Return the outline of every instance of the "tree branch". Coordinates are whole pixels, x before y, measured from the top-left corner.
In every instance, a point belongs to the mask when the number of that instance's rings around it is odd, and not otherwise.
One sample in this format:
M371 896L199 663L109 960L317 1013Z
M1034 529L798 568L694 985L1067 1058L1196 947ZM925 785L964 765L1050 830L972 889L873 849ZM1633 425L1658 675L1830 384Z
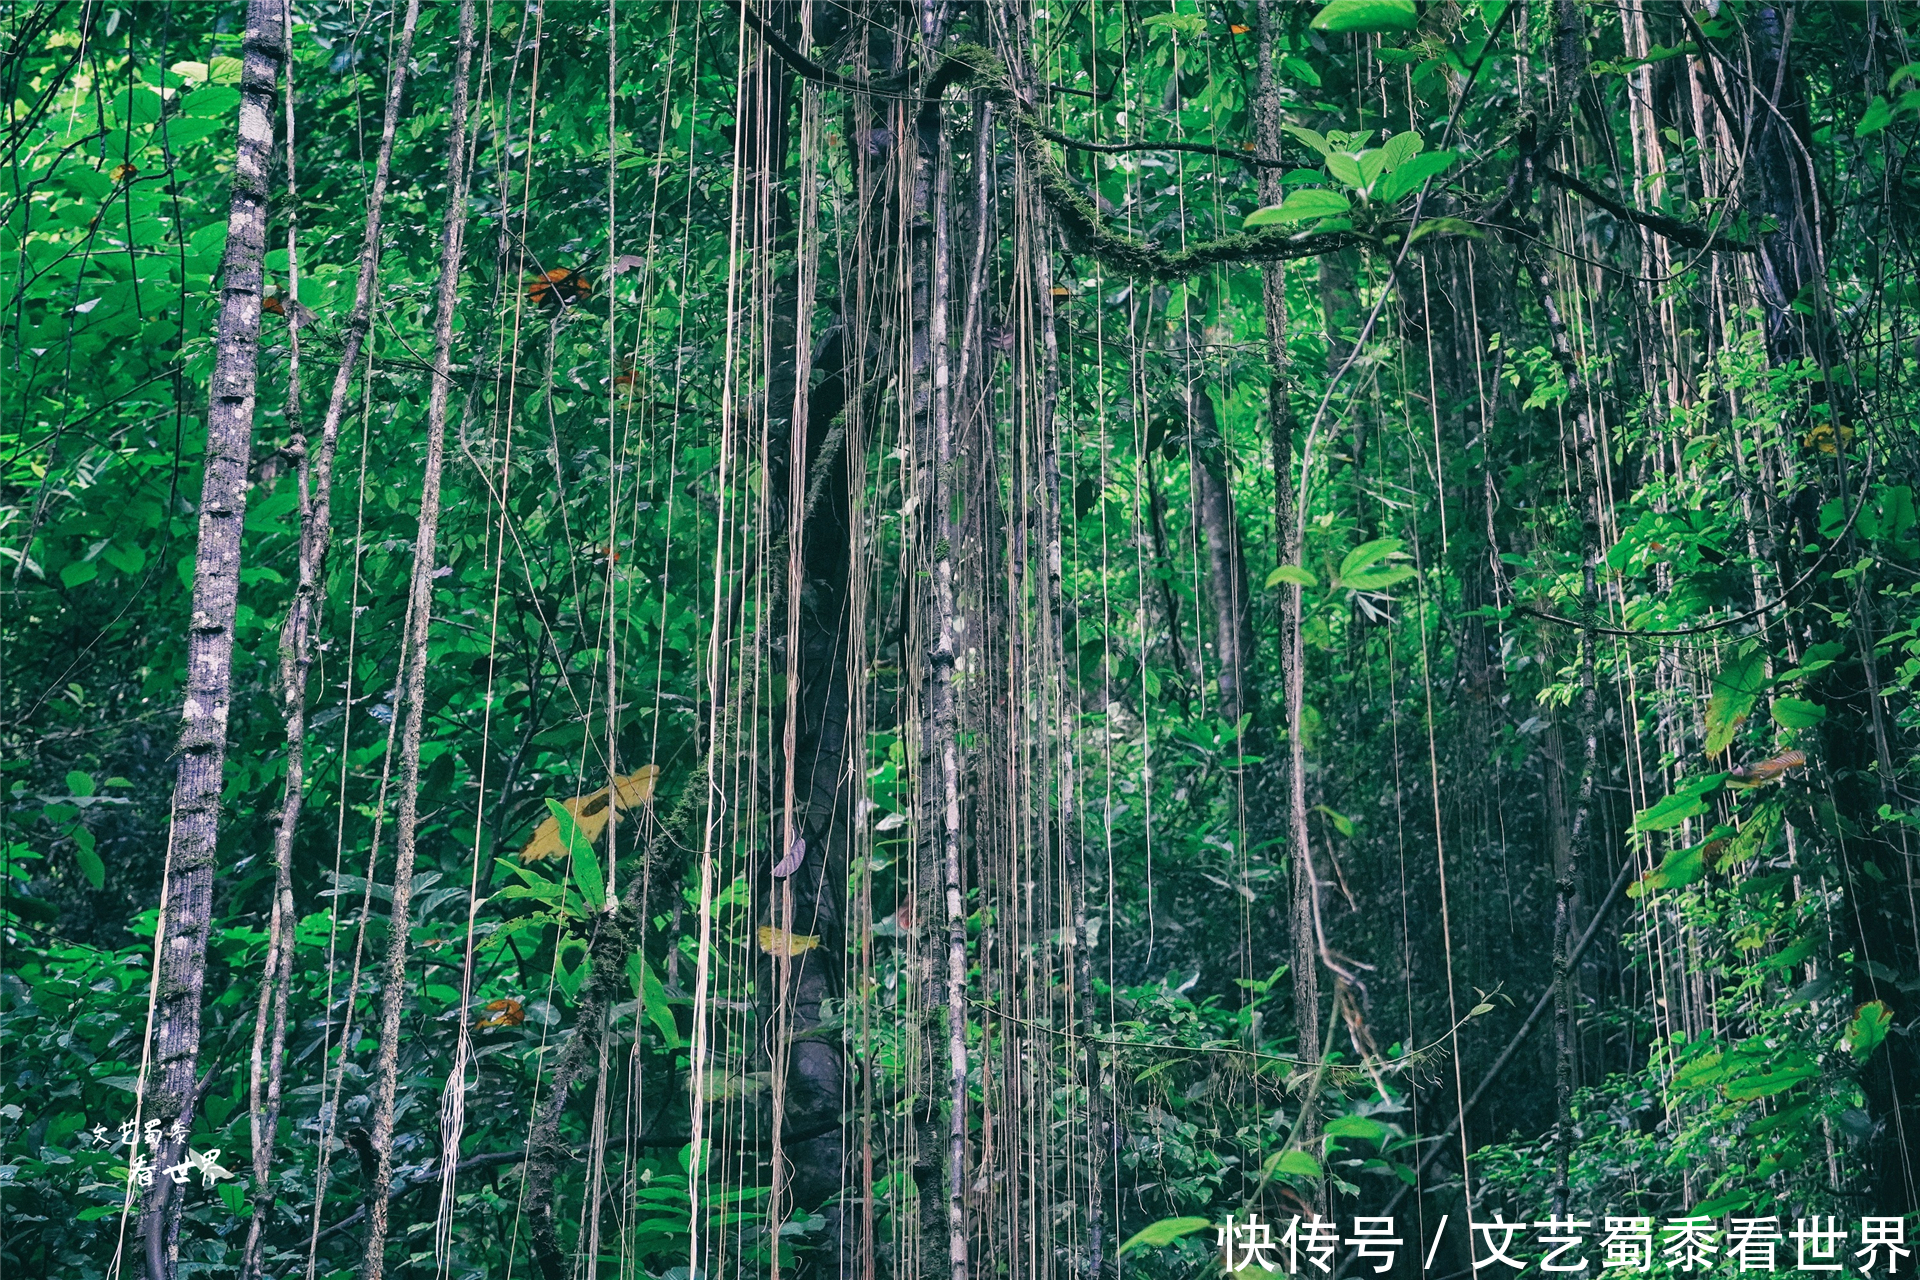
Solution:
M1694 249L1752 253L1756 246L1729 238L1665 215L1640 211L1613 199L1602 191L1569 174L1542 165L1538 172L1549 182L1584 198L1618 219L1636 224L1683 246Z
M1194 153L1229 159L1255 167L1277 170L1300 166L1279 158L1266 158L1250 151L1238 151L1213 144L1190 142L1132 140L1115 143L1098 143L1079 140L1059 131L1035 123L1031 126L1039 136L1072 149L1103 154L1165 151Z

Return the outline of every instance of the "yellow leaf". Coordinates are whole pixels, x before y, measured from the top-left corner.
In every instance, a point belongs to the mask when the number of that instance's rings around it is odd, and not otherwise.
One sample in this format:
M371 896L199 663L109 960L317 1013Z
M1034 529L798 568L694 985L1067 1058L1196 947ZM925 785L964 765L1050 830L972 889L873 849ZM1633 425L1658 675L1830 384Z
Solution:
M567 810L590 842L598 842L612 815L608 803L610 788L603 788L591 793L562 801L562 807ZM629 775L615 778L612 790L617 807L623 810L652 801L660 767L650 763ZM520 855L521 861L535 861L563 856L568 851L561 838L557 821L551 815L541 822Z
M798 935L770 926L764 926L758 929L758 944L764 953L775 956L793 957L819 946L821 939L814 935Z
M616 779L617 803L623 810L637 804L650 803L654 797L655 787L661 771L657 764L648 764L624 778Z

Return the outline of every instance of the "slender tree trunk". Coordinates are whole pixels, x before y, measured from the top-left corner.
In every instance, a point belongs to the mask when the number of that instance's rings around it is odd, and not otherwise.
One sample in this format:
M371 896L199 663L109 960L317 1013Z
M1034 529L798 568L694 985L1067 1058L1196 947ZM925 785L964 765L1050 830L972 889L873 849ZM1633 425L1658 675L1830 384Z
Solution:
M1291 866L1288 914L1297 1057L1315 1063L1322 1057L1317 930L1318 879L1312 868L1308 832L1302 728L1304 704L1303 591L1299 583L1287 582L1280 585L1280 645L1286 736L1285 777L1286 830ZM1270 378L1268 392L1278 554L1280 565L1299 565L1302 553L1292 469L1296 423L1290 400L1284 265L1276 262L1265 268L1263 286ZM1283 9L1275 0L1261 0L1258 9L1258 80L1255 107L1256 143L1262 156L1277 160L1281 154L1280 98L1274 68ZM1261 170L1261 204L1278 204L1282 196L1277 174L1271 169ZM1318 1118L1310 1113L1302 1120L1300 1146L1311 1150L1319 1135Z
M454 316L457 305L467 217L467 123L469 75L475 40L474 0L462 0L450 111L447 162L449 202L443 225L434 325L433 373L427 415L427 445L411 582L410 627L402 647L404 712L396 832L396 852L381 996L381 1024L373 1080L374 1101L371 1140L377 1158L360 1280L382 1280L393 1164L393 1129L401 1019L406 995L406 965L411 924L410 905L417 833L420 753L449 393Z
M958 467L952 416L952 357L949 310L952 296L951 245L951 143L933 102L921 124L921 147L932 147L930 209L932 235L928 303L928 340L931 358L931 481L929 492L932 537L931 644L927 662L926 741L937 762L940 866L946 927L945 987L947 1050L947 1116L945 1193L948 1258L953 1280L966 1280L968 1265L967 1220L965 1210L967 1114L966 908L961 863L961 751L954 677L957 656L954 541L961 532L953 520L954 480Z
M1203 384L1190 380L1185 388L1192 479L1199 522L1207 542L1209 598L1213 607L1220 719L1237 726L1243 714L1257 709L1257 694L1252 681L1254 649L1246 561L1227 468L1225 443L1211 397Z
M1747 99L1754 131L1751 167L1760 193L1760 207L1772 228L1758 238L1757 265L1767 323L1767 347L1773 361L1780 365L1800 356L1811 356L1824 369L1833 363L1827 340L1830 318L1825 300L1819 189L1811 164L1811 127L1804 85L1790 55L1795 12L1792 4L1768 3L1754 8L1750 29L1754 55Z
M1527 266L1548 322L1552 349L1568 387L1568 405L1574 412L1582 543L1582 627L1579 643L1580 690L1576 726L1582 756L1564 858L1557 860L1553 948L1553 972L1555 996L1556 1112L1554 1214L1566 1215L1574 1131L1571 1109L1577 1052L1579 991L1573 954L1577 900L1592 837L1593 803L1597 785L1599 734L1595 634L1599 604L1600 506L1604 489L1599 468L1604 464L1583 378L1574 356L1568 330L1555 299L1552 272L1538 258L1528 257Z
M150 1085L145 1113L168 1126L151 1159L156 1171L173 1168L184 1161L196 1108L206 947L212 917L212 896L230 701L234 629L257 384L258 347L275 86L285 54L285 0L250 0L244 31L235 170L222 266L222 300L207 414L208 424L187 654L187 691L179 740L171 855L175 879L165 892L154 1039L158 1080ZM149 1280L171 1280L176 1258L180 1195L171 1176L157 1171L142 1210L146 1268Z
M1182 637L1182 629L1177 596L1173 589L1173 569L1165 518L1165 504L1155 472L1151 451L1141 457L1141 467L1145 477L1148 502L1148 521L1155 554L1155 575L1168 629L1170 653L1181 676L1182 690L1180 696L1183 712L1190 706L1191 696L1203 686L1204 672L1188 653Z
M306 719L306 685L313 658L313 632L325 606L326 569L331 537L330 496L339 430L371 314L371 301L381 253L382 217L400 106L408 74L418 14L417 2L410 4L395 46L353 304L330 396L315 447L310 452L299 426L299 329L305 317L297 302L297 245L290 215L288 234L290 288L286 309L293 355L288 396L291 448L299 460L301 522L296 586L280 641L280 680L287 749L287 773L274 841L275 889L268 954L258 1002L250 1075L254 1178L253 1209L240 1267L241 1280L258 1275L262 1234L273 1200L269 1179L281 1100L287 1002L293 955L294 906L291 889L292 850L303 804ZM285 101L289 204L294 205L293 101L290 48ZM269 1004L272 1010L271 1035L266 1034Z

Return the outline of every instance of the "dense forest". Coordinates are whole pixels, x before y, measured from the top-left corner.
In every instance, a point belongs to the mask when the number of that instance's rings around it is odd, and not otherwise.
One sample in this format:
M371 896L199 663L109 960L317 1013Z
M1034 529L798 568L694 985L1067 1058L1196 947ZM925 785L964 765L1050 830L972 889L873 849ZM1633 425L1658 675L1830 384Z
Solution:
M1920 506L1920 4L1862 0L12 0L0 6L0 406L0 1268L24 1278L965 1279L1646 1273L1912 1269L1920 1222Z

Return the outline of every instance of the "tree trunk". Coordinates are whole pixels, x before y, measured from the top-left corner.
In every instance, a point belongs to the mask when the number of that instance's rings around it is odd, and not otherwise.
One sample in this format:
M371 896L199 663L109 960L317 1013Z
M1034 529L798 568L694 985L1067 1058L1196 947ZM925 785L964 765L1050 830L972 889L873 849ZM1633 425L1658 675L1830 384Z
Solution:
M313 632L325 608L327 562L331 537L330 495L339 428L371 315L371 301L381 253L382 216L399 113L410 64L418 7L410 6L395 44L353 306L317 444L310 455L299 427L299 328L305 318L297 303L297 247L291 214L289 225L289 296L286 309L293 354L288 395L290 447L299 459L300 523L296 588L281 635L279 673L287 750L287 772L273 846L275 881L268 956L264 968L251 1061L250 1112L253 1118L253 1212L240 1266L241 1280L252 1280L258 1273L262 1232L273 1201L269 1178L279 1112L295 916L291 887L292 849L303 805L307 682L313 659ZM292 80L289 57L286 99L289 203L294 204ZM271 1036L265 1034L269 1004L272 1011Z
M1211 397L1204 385L1190 380L1184 390L1195 504L1207 545L1208 566L1207 585L1213 610L1220 720L1238 726L1242 716L1257 710L1258 700L1253 681L1254 647L1247 568L1231 488L1224 440Z
M1297 1057L1306 1062L1318 1062L1322 1056L1317 928L1318 878L1312 869L1307 817L1302 727L1304 706L1303 589L1297 581L1280 584L1280 643L1286 738L1284 773L1287 845L1290 854L1289 929ZM1296 423L1290 400L1284 264L1275 262L1262 273L1270 375L1268 390L1270 442L1274 482L1277 554L1280 565L1299 565L1302 553L1292 469ZM1261 0L1258 9L1258 89L1254 112L1259 155L1276 160L1281 156L1281 110L1274 65L1282 17L1277 0ZM1276 171L1261 170L1261 204L1278 204L1282 194ZM1317 1115L1302 1116L1299 1142L1303 1149L1313 1149L1320 1133Z
M1575 731L1580 740L1581 762L1563 859L1556 859L1553 970L1555 998L1556 1106L1554 1215L1564 1217L1568 1205L1573 1133L1571 1102L1575 1085L1579 992L1573 956L1576 905L1591 840L1599 754L1599 720L1594 626L1598 620L1598 578L1600 563L1600 506L1604 489L1600 468L1603 464L1584 380L1575 359L1567 327L1555 300L1553 274L1535 257L1526 262L1548 321L1552 350L1568 387L1568 404L1574 413L1581 526L1582 568L1579 699Z
M231 662L257 384L256 372L276 80L285 55L285 0L250 0L243 38L237 149L222 272L222 298L207 415L207 432L187 657L187 685L178 753L169 882L163 891L158 962L161 968L154 1028L157 1081L148 1086L145 1109L169 1128L151 1155L155 1171L176 1167L184 1160L197 1103L201 1016L232 679ZM180 1198L170 1175L156 1171L142 1210L148 1280L171 1280L176 1256Z
M443 225L434 325L433 375L427 413L427 444L411 580L410 633L402 647L404 715L396 828L396 852L381 996L381 1024L373 1078L374 1102L371 1141L377 1159L360 1280L382 1280L393 1164L393 1129L401 1018L406 996L406 966L411 924L410 911L418 816L419 767L448 405L454 316L457 305L467 216L467 118L469 73L475 41L474 0L462 0L449 122L447 161L449 202ZM419 0L409 0L410 16Z
M1804 85L1792 62L1790 48L1795 14L1791 5L1770 3L1755 8L1750 29L1755 55L1747 98L1755 132L1752 165L1760 195L1760 210L1773 228L1759 237L1758 265L1769 355L1777 365L1806 355L1825 368L1830 366L1833 354L1827 349L1828 311L1824 294L1819 188L1811 164L1811 127ZM1809 299L1800 296L1811 287L1817 293Z

